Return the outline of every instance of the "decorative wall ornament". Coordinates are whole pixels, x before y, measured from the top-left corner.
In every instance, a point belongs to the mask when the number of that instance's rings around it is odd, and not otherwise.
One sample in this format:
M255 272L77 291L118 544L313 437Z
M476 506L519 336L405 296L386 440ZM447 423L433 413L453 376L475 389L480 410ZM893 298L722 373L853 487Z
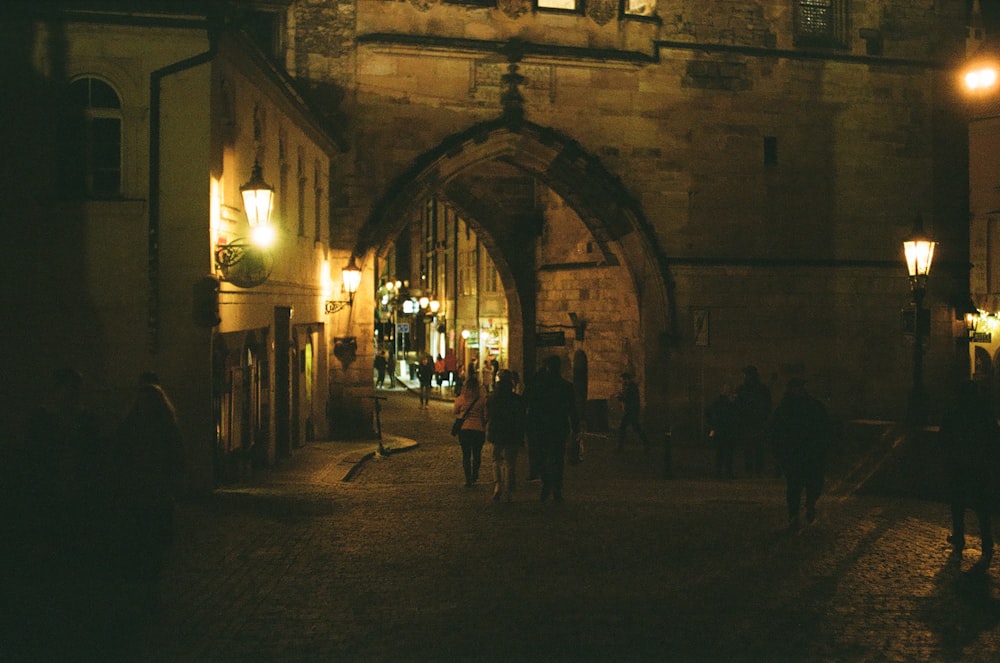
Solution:
M508 72L501 77L502 83L502 89L500 101L503 108L503 116L509 123L520 123L524 116L524 98L519 88L526 78L518 73L518 64L523 56L523 43L516 39L508 42L501 48L501 53L509 60Z
M497 6L503 13L511 18L516 18L530 11L532 3L528 0L497 0Z
M586 4L586 13L593 21L599 25L605 25L618 16L619 4L618 0L588 0Z
M438 0L410 0L410 4L420 11L427 11L431 9L434 5L438 4Z

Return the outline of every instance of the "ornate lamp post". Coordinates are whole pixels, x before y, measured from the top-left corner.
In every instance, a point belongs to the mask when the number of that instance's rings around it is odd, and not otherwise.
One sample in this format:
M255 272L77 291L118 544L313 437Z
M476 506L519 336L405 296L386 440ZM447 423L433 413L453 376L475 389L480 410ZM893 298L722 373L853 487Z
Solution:
M903 243L904 252L914 305L914 344L913 367L913 385L908 404L907 419L911 425L923 425L926 421L926 395L923 383L923 346L924 324L923 301L937 243L924 234L922 218L918 216L915 222L913 233Z
M270 223L270 218L273 207L274 188L263 179L261 165L255 160L250 180L240 187L245 212L250 230L249 239L241 238L231 242L220 241L215 248L215 261L225 280L229 281L240 287L254 287L266 281L270 274L273 263L273 258L267 249L275 242L276 230Z

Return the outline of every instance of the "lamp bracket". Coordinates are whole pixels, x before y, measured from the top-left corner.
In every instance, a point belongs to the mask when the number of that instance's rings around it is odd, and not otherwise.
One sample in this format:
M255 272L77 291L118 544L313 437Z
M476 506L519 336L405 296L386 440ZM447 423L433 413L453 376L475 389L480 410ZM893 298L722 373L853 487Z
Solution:
M262 284L268 279L273 268L274 258L270 252L254 245L245 239L238 239L232 242L217 244L215 248L215 258L216 268L220 272L222 279L242 288L251 288Z
M333 314L345 308L354 305L352 300L341 301L327 300L324 304L324 310L326 314Z

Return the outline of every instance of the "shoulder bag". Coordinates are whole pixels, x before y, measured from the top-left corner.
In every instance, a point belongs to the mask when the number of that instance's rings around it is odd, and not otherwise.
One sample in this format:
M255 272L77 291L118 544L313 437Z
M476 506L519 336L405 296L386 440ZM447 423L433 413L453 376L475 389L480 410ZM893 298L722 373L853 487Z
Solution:
M458 436L466 417L467 418L476 402L479 400L478 395L472 402L462 416L457 418L456 419L451 429L451 436Z

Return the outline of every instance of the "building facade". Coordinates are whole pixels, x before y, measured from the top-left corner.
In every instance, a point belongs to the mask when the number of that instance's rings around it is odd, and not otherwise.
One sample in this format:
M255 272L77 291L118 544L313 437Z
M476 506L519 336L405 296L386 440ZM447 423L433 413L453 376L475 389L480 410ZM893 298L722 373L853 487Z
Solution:
M697 436L704 404L752 363L778 393L788 378L802 375L841 417L901 417L913 377L913 339L904 332L905 312L912 304L900 247L919 216L941 245L926 300L932 315L923 354L925 377L933 403L967 367L964 326L955 314L968 289L965 126L951 72L964 53L968 3L793 1L610 3L455 2L363 0L351 3L294 3L275 17L281 52L295 76L325 90L351 124L348 152L339 164L345 196L335 201L334 215L357 229L357 253L384 251L430 199L445 200L472 225L497 266L508 304L510 365L528 375L543 354L560 353L566 366L585 360L587 400L611 400L622 370L637 374L650 427L671 425ZM564 345L550 346L547 331L566 329Z
M381 293L388 279L439 300L445 325L431 324L427 347L457 347L461 319L484 341L482 311L470 314L460 271L489 262L496 282L489 304L505 365L527 376L548 354L558 353L598 424L627 370L640 381L647 427L699 439L705 404L752 363L776 393L798 376L841 417L899 418L913 380L914 346L902 323L912 302L900 248L918 216L941 244L925 302L931 314L922 359L931 404L970 368L964 313L969 294L967 131L953 72L966 54L967 0L730 0L625 0L250 0L204 3L131 3L122 11L80 12L78 3L16 3L3 46L18 94L5 100L4 214L17 246L4 278L5 298L18 313L6 321L5 425L43 394L47 372L66 363L82 369L109 417L124 404L139 371L156 370L183 415L195 492L254 463L270 463L307 439L370 432L372 362L385 331ZM275 190L276 247L234 266L227 257L250 233L239 193L256 165ZM461 232L428 241L427 215L438 210ZM339 269L354 259L364 275L357 294L345 292ZM68 124L60 114L68 93L79 113ZM213 280L218 286L218 324L212 313Z
M19 314L5 323L4 441L15 445L28 411L45 398L51 371L69 365L85 375L88 404L99 412L108 434L129 405L141 373L154 372L175 404L184 431L190 491L201 492L258 464L268 464L311 438L331 436L326 415L331 372L350 370L340 363L330 366L335 336L347 336L349 312L327 315L325 302L339 297L340 271L351 253L330 248L329 173L339 144L280 72L224 13L205 13L199 2L165 8L103 5L100 11L82 11L73 3L44 5L7 7L3 24L13 91L8 100L4 180L5 228L11 228L13 252L4 281L5 301ZM254 249L241 189L256 167L274 184L273 247Z

